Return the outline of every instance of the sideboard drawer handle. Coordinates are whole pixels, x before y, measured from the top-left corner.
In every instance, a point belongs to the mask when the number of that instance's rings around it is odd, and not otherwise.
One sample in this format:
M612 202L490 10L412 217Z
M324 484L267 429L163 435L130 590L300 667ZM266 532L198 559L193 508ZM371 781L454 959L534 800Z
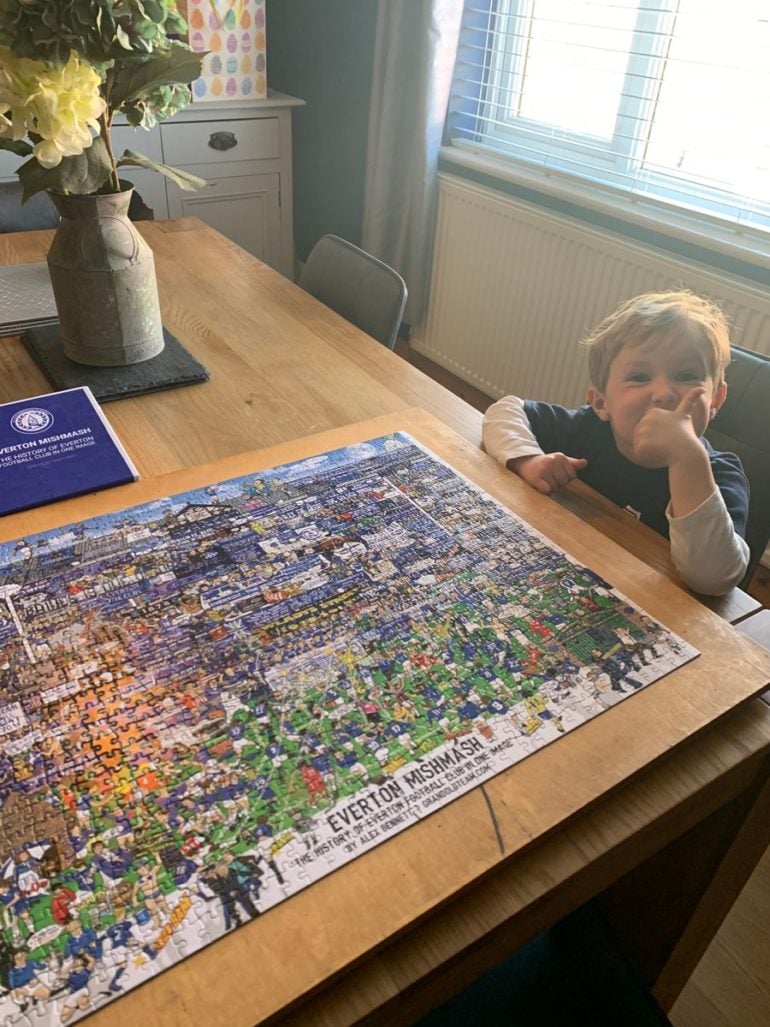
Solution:
M211 134L208 142L209 147L221 151L225 151L233 148L238 145L238 141L234 133L225 131L219 131Z

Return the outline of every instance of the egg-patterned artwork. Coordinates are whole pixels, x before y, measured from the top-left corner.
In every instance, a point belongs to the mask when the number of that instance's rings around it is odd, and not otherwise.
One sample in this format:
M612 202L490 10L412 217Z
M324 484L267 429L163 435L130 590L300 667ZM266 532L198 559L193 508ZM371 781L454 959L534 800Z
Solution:
M196 51L211 51L204 60L202 75L193 85L193 101L202 103L236 97L262 99L267 97L265 0L187 0L187 18L190 29L189 40L191 48Z

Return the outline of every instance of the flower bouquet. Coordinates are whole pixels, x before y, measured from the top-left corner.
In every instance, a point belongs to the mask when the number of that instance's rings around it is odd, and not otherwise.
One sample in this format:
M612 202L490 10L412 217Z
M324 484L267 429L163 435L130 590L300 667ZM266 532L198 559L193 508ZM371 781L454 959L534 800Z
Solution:
M180 38L188 29L173 0L0 0L0 146L28 159L17 171L26 198L43 189L63 194L120 193L119 166L147 167L161 172L186 190L205 186L202 180L127 150L117 159L111 146L110 129L115 115L122 112L131 126L149 129L191 102L189 83L200 76L203 54L193 52Z
M112 149L111 128L115 114L122 114L131 126L149 129L191 102L189 83L200 75L203 53L194 53L181 38L188 29L173 0L0 0L0 146L28 159L16 170L23 188L22 203L39 191L47 190L62 218L47 257L65 355L78 363L107 366L137 363L158 355L164 344L152 251L127 217L133 187L119 178L119 169L128 166L157 170L185 190L205 187L205 181L126 149L118 158Z

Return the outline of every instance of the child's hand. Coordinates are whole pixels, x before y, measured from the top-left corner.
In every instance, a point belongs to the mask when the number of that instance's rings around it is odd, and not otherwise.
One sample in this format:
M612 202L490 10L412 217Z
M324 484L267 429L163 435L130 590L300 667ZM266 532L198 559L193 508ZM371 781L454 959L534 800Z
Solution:
M693 423L693 416L700 406L704 406L703 421L708 424L708 413L705 388L697 387L685 394L676 408L672 410L655 407L648 410L636 425L633 438L633 458L635 463L645 468L659 468L668 467L696 452L700 445Z
M577 477L577 472L587 467L587 459L570 457L560 452L527 456L509 460L507 466L529 484L543 494L549 495L568 484Z

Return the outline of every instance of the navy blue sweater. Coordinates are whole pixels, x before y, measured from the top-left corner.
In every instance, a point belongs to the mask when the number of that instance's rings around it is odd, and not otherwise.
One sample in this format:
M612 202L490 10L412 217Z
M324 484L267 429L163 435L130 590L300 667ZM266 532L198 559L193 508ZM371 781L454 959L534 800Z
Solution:
M665 514L670 498L667 469L645 469L628 460L617 450L610 424L597 416L588 404L574 410L535 401L524 401L524 409L533 433L539 445L545 453L560 452L575 458L585 458L588 462L586 468L579 472L579 478L622 508L628 508L640 516L641 521L665 537L669 537L668 522ZM716 452L703 437L702 442L709 456L713 475L738 535L745 537L749 503L749 486L739 458L733 454Z

